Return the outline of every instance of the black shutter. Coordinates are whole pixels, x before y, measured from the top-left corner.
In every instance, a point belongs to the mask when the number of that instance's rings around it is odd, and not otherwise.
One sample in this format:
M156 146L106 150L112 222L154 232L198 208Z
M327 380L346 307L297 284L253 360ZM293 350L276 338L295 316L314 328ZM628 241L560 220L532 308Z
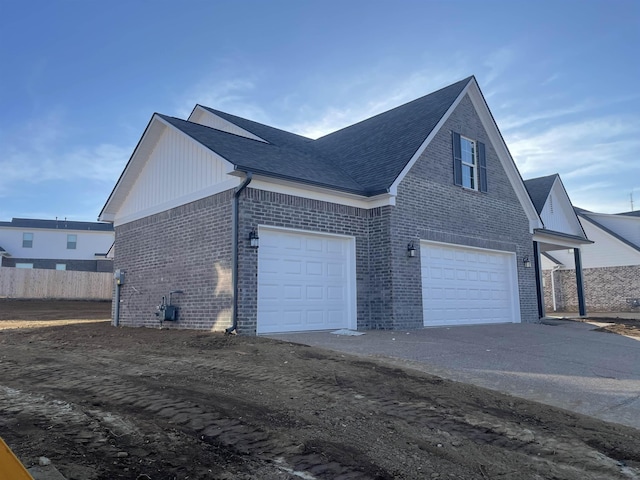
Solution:
M479 191L483 192L487 192L487 172L486 163L485 146L482 142L477 142L478 158L479 187Z
M460 134L452 131L453 160L454 180L454 184L457 185L462 186L462 164L461 153Z

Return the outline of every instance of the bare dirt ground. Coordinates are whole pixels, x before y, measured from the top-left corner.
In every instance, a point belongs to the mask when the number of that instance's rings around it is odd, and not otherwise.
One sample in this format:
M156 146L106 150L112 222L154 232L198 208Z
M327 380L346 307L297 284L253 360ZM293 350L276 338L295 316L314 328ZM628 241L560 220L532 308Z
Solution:
M110 315L109 303L25 302L0 300L0 434L27 467L46 455L69 480L114 479L474 479L640 479L640 431L395 366L275 340L192 331L116 328L106 322L75 323Z

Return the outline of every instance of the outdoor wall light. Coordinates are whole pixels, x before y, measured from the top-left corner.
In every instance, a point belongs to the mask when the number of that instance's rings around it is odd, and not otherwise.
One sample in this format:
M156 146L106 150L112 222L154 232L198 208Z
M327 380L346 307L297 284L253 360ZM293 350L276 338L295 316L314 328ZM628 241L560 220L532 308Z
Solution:
M531 268L531 262L528 256L525 256L523 259L523 263L525 268Z
M256 250L259 246L259 237L255 228L253 228L250 233L249 236L250 247L252 248L256 248Z
M416 255L416 249L414 245L414 243L412 240L407 246L408 257L415 257Z

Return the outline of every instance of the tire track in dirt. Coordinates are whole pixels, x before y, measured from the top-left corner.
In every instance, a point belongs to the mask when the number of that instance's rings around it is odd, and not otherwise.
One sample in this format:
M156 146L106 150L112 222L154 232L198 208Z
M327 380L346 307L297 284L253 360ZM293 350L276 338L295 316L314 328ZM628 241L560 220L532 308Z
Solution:
M301 397L321 397L328 402L352 404L364 414L373 414L404 423L411 435L406 442L453 465L462 463L460 454L453 447L457 443L476 444L480 452L492 449L491 456L509 455L522 456L522 464L530 463L533 471L547 472L555 471L559 478L633 478L621 468L619 462L604 455L575 437L560 441L535 428L524 429L516 420L505 420L478 410L463 416L455 414L445 397L434 404L427 403L420 391L421 383L443 382L426 376L408 375L402 370L381 366L377 363L357 362L364 375L390 373L401 378L406 384L392 387L401 389L402 398L416 398L415 402L395 400L390 392L373 383L352 389L350 379L340 375L340 362L315 353L312 358L298 357L318 363L314 378L301 378L294 376L283 361L282 370L261 368L258 362L216 362L210 357L187 359L189 373L203 379L212 378L231 380L241 378L259 389L262 384L275 384L284 392L292 392ZM392 478L390 474L372 462L361 472L362 457L358 467L334 461L330 453L336 446L326 442L301 444L272 429L268 432L256 425L230 417L224 407L225 399L220 395L222 407L203 398L203 404L176 399L171 395L158 392L159 384L171 379L161 375L175 365L175 360L156 354L137 353L126 367L121 365L130 375L112 375L105 371L104 355L100 365L93 365L89 355L76 355L87 371L82 377L62 366L57 367L53 364L21 366L28 369L30 379L49 391L62 390L76 394L82 392L104 403L123 405L174 425L208 443L229 449L239 455L252 455L279 466L284 472L303 472L311 478ZM479 465L480 478L512 478L513 472L493 470L491 465ZM0 371L8 375L13 367L0 361ZM133 376L136 368L145 373L143 378ZM190 394L203 392L190 389Z
M28 367L30 383L34 382L44 389L72 392L77 396L82 392L89 398L96 398L102 403L116 403L121 406L125 405L154 416L178 427L189 433L195 433L201 441L226 448L239 455L252 455L273 463L284 471L290 471L297 475L304 473L310 478L339 478L359 480L393 478L380 467L371 464L366 472L361 471L361 464L356 466L344 465L335 461L327 461L327 456L304 452L304 446L285 437L245 423L237 419L229 418L216 411L205 409L190 401L178 400L137 383L130 382L123 384L122 377L110 378L108 374L96 375L86 375L81 378L76 378L76 374L63 367L56 367L50 363L45 366L41 365L22 366L22 370ZM105 439L96 434L91 445L103 443ZM85 432L77 439L78 443L86 443ZM80 424L78 413L73 423ZM37 411L44 414L47 409ZM2 368L4 375L8 369Z

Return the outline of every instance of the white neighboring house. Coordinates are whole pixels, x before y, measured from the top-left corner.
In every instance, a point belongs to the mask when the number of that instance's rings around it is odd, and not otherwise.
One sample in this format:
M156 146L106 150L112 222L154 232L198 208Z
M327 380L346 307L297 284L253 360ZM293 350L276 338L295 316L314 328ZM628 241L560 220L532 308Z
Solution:
M114 269L111 251L115 236L112 224L98 222L85 222L62 220L51 220L14 218L9 222L0 222L0 255L2 267L29 268L105 272L110 272Z
M594 243L582 248L582 265L584 274L585 294L589 308L593 311L640 311L640 211L611 214L595 213L575 207L575 211L586 234ZM543 258L543 269L548 272L546 276L550 279L553 271L553 283L555 287L556 305L557 310L572 310L574 306L571 292L566 289L566 279L574 270L573 254L566 249Z
M558 296L553 288L555 277L550 277L552 267L545 263L554 255L569 252L574 261L583 266L582 258L584 250L593 243L587 232L583 229L566 191L558 174L553 174L548 176L525 180L525 186L544 225L543 229L536 230L534 237L537 241L536 272L538 276L537 291L540 305L543 305L541 317L547 312L559 310L558 305ZM565 275L563 291L566 297L570 297L572 309L583 315L587 314L588 300L584 286L584 268L573 269ZM545 239L550 234L554 235L554 241L550 242Z

